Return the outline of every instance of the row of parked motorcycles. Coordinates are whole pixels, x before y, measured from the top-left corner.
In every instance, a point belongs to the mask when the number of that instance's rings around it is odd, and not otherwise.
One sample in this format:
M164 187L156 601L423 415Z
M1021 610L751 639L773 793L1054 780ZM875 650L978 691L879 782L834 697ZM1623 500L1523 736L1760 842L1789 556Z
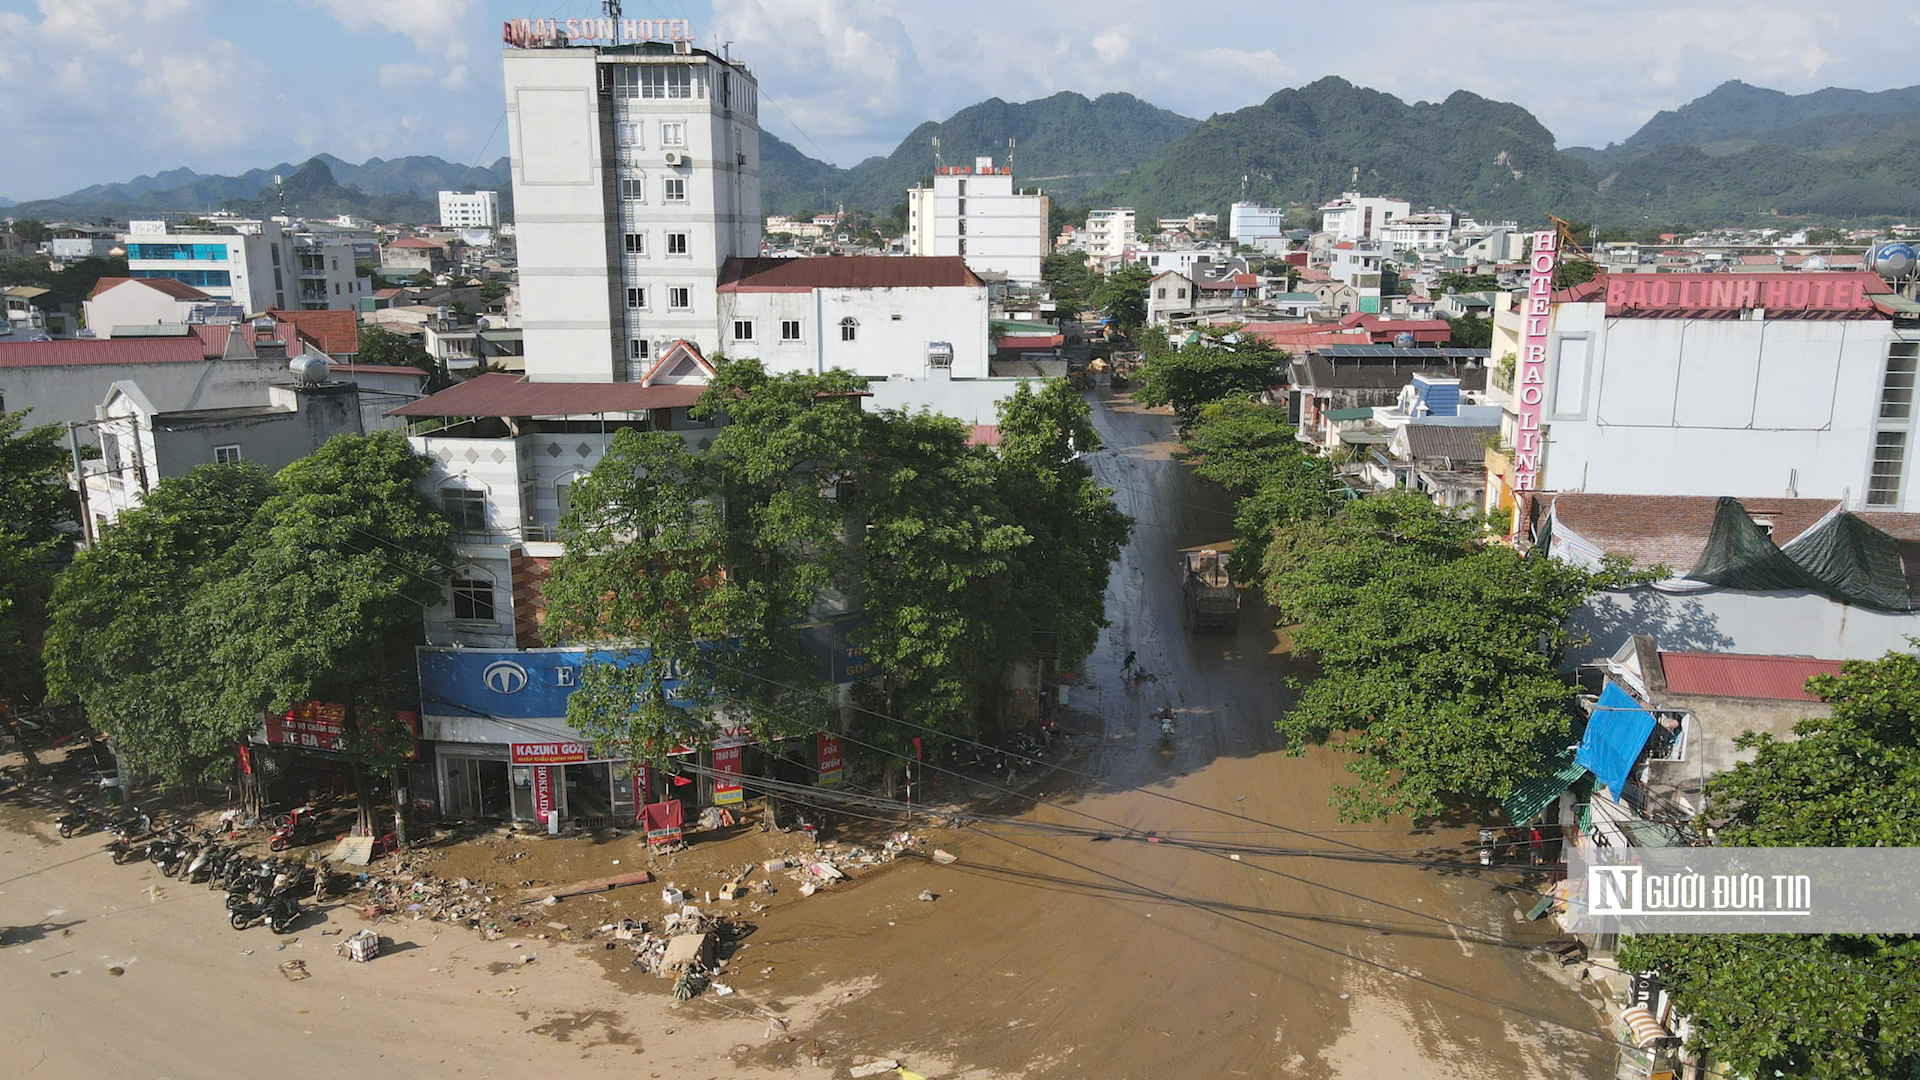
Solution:
M225 891L230 924L238 931L263 922L275 935L290 932L301 916L300 897L309 896L316 904L328 896L332 886L331 875L324 865L315 867L300 859L275 855L260 859L246 852L239 843L223 843L214 832L180 823L156 828L151 816L132 806L128 816L104 825L111 838L107 848L114 864L144 861L154 865L166 877ZM90 825L84 806L76 804L55 822L62 837L75 835Z

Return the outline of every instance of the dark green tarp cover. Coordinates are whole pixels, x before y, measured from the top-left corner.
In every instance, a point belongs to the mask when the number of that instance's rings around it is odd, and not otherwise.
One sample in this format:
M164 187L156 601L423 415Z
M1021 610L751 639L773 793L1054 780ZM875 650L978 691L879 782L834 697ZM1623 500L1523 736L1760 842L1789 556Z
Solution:
M1846 603L1888 611L1910 611L1914 606L1901 563L1898 541L1850 512L1835 512L1781 549L1734 498L1722 497L1718 502L1713 527L1702 555L1687 577L1718 586L1746 590L1806 590Z
M1577 746L1570 746L1547 762L1547 770L1540 775L1521 782L1501 801L1510 821L1517 825L1525 825L1588 772L1587 768L1574 762Z

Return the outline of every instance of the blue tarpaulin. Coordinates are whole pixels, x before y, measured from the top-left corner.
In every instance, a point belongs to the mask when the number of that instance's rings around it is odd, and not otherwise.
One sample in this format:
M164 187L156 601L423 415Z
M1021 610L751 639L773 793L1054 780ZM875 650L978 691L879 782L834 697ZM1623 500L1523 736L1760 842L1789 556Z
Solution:
M1651 734L1656 721L1634 699L1610 679L1606 684L1591 715L1574 761L1591 771L1607 788L1617 800L1634 764Z

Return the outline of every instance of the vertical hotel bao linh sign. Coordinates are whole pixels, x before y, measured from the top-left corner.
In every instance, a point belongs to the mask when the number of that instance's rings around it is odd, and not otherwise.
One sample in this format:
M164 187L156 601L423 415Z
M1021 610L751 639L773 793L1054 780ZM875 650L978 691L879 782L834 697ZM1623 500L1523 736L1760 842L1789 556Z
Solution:
M503 24L503 43L520 48L534 48L599 41L618 44L650 41L693 42L689 19L540 18L506 19Z
M1551 312L1554 271L1557 259L1557 231L1546 230L1534 234L1530 262L1530 280L1525 303L1522 349L1516 373L1515 391L1517 420L1514 435L1515 491L1536 490L1542 447L1540 427L1544 393L1544 371Z

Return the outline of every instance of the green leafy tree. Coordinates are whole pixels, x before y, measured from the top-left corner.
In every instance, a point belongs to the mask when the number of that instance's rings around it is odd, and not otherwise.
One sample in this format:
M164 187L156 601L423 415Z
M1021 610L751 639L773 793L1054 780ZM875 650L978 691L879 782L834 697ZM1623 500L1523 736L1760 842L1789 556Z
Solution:
M1920 1067L1920 994L1911 975L1920 957L1920 938L1913 935L1641 935L1624 940L1618 957L1623 969L1658 972L1679 1010L1693 1020L1695 1047L1706 1048L1735 1075L1821 1078L1908 1078ZM1735 744L1756 756L1707 781L1706 794L1719 842L1732 847L1920 847L1920 810L1907 795L1920 785L1920 657L1891 652L1877 661L1848 661L1840 675L1815 677L1806 688L1832 703L1832 717L1800 720L1790 741L1748 732Z
M1123 267L1106 276L1093 290L1092 303L1104 311L1113 321L1113 327L1121 336L1129 337L1146 323L1147 306L1146 291L1153 275L1149 270L1136 264Z
M377 326L363 326L359 333L360 348L355 358L357 364L404 366L417 368L428 375L426 389L431 394L456 383L443 362L431 356L420 341L413 337Z
M1147 359L1136 374L1134 400L1148 406L1171 405L1179 416L1191 420L1204 406L1227 397L1256 395L1273 385L1289 356L1259 339L1238 334L1235 328L1202 328L1198 339L1166 354Z
M353 767L362 829L372 831L374 815L367 770L397 770L412 748L412 736L398 717L399 706L418 692L413 649L420 641L423 610L444 602L451 525L417 486L430 465L397 431L339 436L279 472L275 490L249 526L250 547L229 574L208 584L193 598L188 616L211 643L206 663L220 691L221 736L232 741L257 724L263 711L282 712L311 701L345 707L344 749ZM404 786L396 775L394 791L397 818Z
M1186 451L1198 475L1217 483L1236 497L1234 524L1239 538L1233 554L1235 576L1249 580L1257 572L1268 543L1279 529L1323 521L1338 507L1342 489L1329 460L1308 451L1296 438L1284 407L1264 404L1248 398L1226 398L1203 407L1185 436Z
M1490 317L1479 317L1467 314L1456 317L1442 317L1450 326L1449 344L1453 347L1462 348L1489 348L1492 340L1492 321Z
M355 276L372 279L377 283L381 276L381 268L379 262L355 262Z
M1575 255L1567 255L1556 262L1553 276L1555 289L1563 289L1592 280L1597 274L1597 266L1591 259Z
M1528 559L1503 546L1485 544L1481 522L1450 516L1423 496L1404 493L1347 503L1327 522L1292 529L1266 552L1265 592L1297 626L1294 640L1315 662L1322 675L1302 686L1298 705L1278 722L1294 753L1315 742L1330 742L1355 759L1346 766L1356 782L1334 789L1332 802L1348 820L1376 819L1396 813L1430 820L1456 798L1498 799L1538 772L1568 740L1575 688L1555 671L1569 613L1595 591L1630 578L1620 566L1593 572L1549 558Z
M21 218L13 221L11 225L11 233L30 244L38 245L48 242L52 237L52 231L43 221L30 218Z
M214 611L198 599L210 584L238 571L251 549L254 518L273 492L272 478L254 464L201 465L181 476L164 478L62 572L55 586L45 652L51 697L83 705L94 728L111 736L124 765L180 783L222 773L232 761L235 747L257 723L256 716L228 714L207 658L213 648Z
M1477 292L1497 290L1499 286L1498 276L1490 274L1467 274L1455 271L1442 272L1437 278L1437 287L1441 293Z
M1032 539L1013 554L1015 579L1026 584L1024 600L1015 610L1020 622L1003 627L1009 652L1021 646L1020 635L1051 635L1061 669L1076 667L1091 652L1103 627L1106 588L1112 567L1132 531L1132 520L1114 504L1112 490L1099 484L1082 456L1100 448L1086 399L1063 380L1050 379L1037 391L1025 383L999 406L998 490L1009 515Z
M68 545L66 527L76 517L66 480L72 458L62 443L66 432L58 425L26 426L27 412L0 412L0 704L16 737L21 734L17 722L20 713L38 707L45 692L40 643L47 619L47 606L57 562ZM23 739L19 740L30 771L38 772L38 764Z

